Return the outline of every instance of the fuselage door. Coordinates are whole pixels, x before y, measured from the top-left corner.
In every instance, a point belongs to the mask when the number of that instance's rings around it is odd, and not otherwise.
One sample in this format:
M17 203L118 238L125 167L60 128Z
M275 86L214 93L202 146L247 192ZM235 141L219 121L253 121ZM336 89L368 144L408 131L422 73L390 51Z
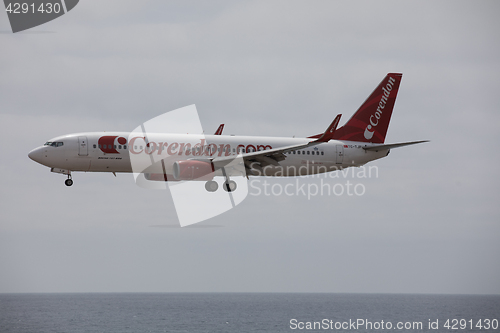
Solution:
M88 156L88 146L87 137L85 136L79 136L78 139L79 148L79 152L78 155L81 156Z
M343 145L336 145L336 164L341 164L343 163L344 149Z

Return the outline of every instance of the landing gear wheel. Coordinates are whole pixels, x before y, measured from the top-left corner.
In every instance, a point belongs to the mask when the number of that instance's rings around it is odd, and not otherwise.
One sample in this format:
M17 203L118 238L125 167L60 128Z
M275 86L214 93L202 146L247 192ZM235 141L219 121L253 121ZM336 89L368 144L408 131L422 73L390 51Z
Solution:
M231 180L229 181L225 181L223 185L224 190L228 192L232 192L236 190L237 186L236 182L235 182Z
M209 192L213 192L217 191L218 187L218 183L215 181L207 181L205 185L205 189Z
M65 185L68 186L72 186L73 184L73 183L72 179L69 179L69 178L65 180Z

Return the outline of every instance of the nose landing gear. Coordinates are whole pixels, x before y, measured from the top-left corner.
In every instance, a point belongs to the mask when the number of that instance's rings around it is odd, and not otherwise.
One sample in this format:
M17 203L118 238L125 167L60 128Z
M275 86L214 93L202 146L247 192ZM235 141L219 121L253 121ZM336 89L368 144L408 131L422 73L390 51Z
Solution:
M67 186L71 186L73 185L73 181L71 175L72 174L68 174L68 179L65 180L65 185Z

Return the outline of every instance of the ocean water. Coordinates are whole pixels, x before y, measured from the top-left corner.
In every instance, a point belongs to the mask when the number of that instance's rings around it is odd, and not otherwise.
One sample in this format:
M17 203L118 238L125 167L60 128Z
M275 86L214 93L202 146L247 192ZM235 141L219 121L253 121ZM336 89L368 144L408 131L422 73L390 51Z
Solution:
M466 295L367 294L214 293L104 293L100 294L0 294L0 332L186 332L295 332L299 331L316 332L472 332L500 332L500 296Z

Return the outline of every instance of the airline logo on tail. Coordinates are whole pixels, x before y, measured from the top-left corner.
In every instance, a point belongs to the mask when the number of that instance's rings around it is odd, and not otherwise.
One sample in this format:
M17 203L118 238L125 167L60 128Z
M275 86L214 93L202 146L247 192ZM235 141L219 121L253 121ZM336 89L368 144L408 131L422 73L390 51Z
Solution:
M388 98L389 98L395 82L395 78L389 77L388 83L382 89L383 93L381 99L377 108L376 112L370 116L370 124L368 124L364 132L364 136L368 141L372 138L374 134L375 128L378 124L383 112L384 107L385 108Z

